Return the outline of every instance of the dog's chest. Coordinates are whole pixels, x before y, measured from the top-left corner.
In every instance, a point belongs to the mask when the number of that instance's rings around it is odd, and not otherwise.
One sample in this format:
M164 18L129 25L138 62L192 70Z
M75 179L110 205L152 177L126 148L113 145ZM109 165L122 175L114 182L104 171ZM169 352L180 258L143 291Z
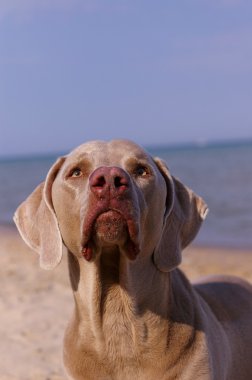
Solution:
M120 287L114 287L107 295L103 305L102 328L103 332L106 356L113 361L121 358L128 359L134 358L136 354L137 340L136 325L138 322L133 311L134 306L133 305Z
M147 373L153 367L157 372L159 367L163 367L160 360L166 348L167 321L163 321L156 315L149 312L144 315L140 315L136 313L135 306L132 301L122 289L114 289L108 296L104 304L102 325L104 340L103 360L106 366L113 368L113 373L120 373L119 379L148 379ZM160 328L163 333L162 338L160 335ZM129 373L129 368L133 371L131 375Z

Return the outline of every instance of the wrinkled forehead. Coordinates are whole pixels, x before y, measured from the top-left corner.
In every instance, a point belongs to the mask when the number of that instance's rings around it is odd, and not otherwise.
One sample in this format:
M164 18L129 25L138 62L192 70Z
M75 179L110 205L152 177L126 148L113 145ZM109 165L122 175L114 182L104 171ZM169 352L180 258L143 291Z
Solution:
M67 157L67 163L77 163L83 160L87 160L92 163L94 167L102 165L103 166L121 166L127 161L131 159L133 160L146 161L150 163L154 163L153 162L150 156L143 148L136 144L130 141L126 140L113 140L108 142L102 141L92 141L81 145L72 151Z

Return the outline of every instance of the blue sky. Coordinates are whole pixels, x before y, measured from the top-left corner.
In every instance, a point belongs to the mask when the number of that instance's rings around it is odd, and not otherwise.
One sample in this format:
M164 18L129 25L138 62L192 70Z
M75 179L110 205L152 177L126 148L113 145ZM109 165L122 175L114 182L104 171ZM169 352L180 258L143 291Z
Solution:
M0 156L69 150L87 140L123 137L132 139L144 145L182 143L229 139L247 139L252 137L252 2L248 0L158 0L152 1L124 0L1 0L0 13Z

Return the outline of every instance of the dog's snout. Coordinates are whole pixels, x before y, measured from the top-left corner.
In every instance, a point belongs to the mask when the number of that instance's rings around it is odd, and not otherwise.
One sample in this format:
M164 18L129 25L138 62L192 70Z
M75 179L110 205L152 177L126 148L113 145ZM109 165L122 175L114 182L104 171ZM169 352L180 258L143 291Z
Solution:
M93 172L89 178L90 188L93 194L99 197L108 195L109 194L113 196L122 195L126 192L129 187L130 181L128 174L121 168L117 167L100 167Z

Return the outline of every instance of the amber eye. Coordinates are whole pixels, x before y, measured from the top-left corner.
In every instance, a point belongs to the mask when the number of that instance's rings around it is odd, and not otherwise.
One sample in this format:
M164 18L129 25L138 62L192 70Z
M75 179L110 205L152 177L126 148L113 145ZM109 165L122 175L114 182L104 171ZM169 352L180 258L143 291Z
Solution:
M75 168L71 171L70 176L71 177L76 178L81 177L83 173L82 172L80 168Z
M142 165L138 165L140 166L137 166L135 170L135 174L140 177L143 177L148 175L149 173L148 169L144 166Z

